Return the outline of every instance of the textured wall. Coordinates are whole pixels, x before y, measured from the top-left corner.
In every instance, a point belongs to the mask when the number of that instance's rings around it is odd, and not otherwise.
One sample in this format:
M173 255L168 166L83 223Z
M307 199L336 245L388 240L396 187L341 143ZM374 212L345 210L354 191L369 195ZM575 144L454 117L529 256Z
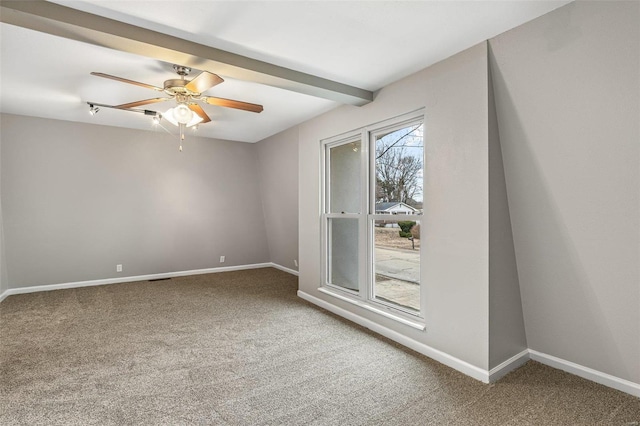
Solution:
M263 140L256 144L259 162L259 179L266 230L268 240L270 260L275 263L293 270L299 270L293 261L298 259L298 181L297 177L298 151L298 130L297 126Z
M640 118L640 2L591 2L585 1L570 4L491 40L492 68L500 133L528 344L533 349L640 384Z
M188 136L181 154L177 149L177 138L162 132L143 131L2 114L1 191L8 280L10 288L217 267L267 262L269 257L260 196L257 155L254 145ZM123 273L116 273L116 264L123 264ZM221 255L227 256L224 264L218 263Z

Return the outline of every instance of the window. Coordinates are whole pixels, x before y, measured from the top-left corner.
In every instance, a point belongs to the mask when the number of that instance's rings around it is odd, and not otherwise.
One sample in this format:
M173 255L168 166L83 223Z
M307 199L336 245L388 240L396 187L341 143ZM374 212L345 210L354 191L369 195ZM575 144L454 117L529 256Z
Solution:
M421 254L421 217L423 210L423 177L424 157L423 134L423 112L419 111L322 142L323 158L323 202L322 221L323 243L323 291L382 314L412 324L419 324L423 314L423 295L420 276Z

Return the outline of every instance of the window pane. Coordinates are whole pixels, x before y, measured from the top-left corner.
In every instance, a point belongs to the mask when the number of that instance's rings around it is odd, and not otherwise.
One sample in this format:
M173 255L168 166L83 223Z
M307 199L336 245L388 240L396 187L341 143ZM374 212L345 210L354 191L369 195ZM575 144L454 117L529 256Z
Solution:
M420 311L420 221L375 220L374 225L374 269L375 273L374 290L374 299L394 305L416 311Z
M376 180L375 195L375 214L421 214L423 197L423 157L424 153L423 140L423 124L417 123L388 133L375 135L375 176Z
M328 282L334 285L357 291L358 287L358 219L335 219L328 219L328 265L329 269L328 274Z
M361 213L361 206L360 202L361 192L360 154L361 142L357 141L330 148L329 153L330 175L330 213Z

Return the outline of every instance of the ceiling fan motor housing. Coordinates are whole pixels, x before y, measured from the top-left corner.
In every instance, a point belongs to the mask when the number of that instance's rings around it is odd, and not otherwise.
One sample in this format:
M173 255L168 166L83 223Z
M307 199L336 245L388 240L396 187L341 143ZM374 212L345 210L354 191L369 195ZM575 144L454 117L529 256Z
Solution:
M190 81L181 79L171 79L164 82L164 91L171 95L175 95L180 94L188 96L194 95L195 96L199 95L199 93L194 92L190 90L185 87Z

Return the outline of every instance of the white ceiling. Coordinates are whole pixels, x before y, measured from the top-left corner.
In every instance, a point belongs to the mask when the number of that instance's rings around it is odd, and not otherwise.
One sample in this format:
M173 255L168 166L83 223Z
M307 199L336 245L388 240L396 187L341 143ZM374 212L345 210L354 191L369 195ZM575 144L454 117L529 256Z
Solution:
M564 5L570 1L285 1L91 1L55 1L73 8L360 88L374 91L456 53ZM167 79L176 77L170 63L1 23L0 28L1 43L0 74L0 112L141 129L153 129L150 118L143 115L104 108L93 117L88 114L87 100L112 105L156 97L156 93L151 90L89 75L93 70L159 86ZM239 100L264 105L264 112L259 114L208 105L204 107L213 121L199 127L199 136L250 142L255 142L338 106L337 102L252 82L235 80L218 72L226 81L207 91L208 95ZM172 105L155 104L147 108L163 111ZM165 127L175 134L176 128L165 122Z

